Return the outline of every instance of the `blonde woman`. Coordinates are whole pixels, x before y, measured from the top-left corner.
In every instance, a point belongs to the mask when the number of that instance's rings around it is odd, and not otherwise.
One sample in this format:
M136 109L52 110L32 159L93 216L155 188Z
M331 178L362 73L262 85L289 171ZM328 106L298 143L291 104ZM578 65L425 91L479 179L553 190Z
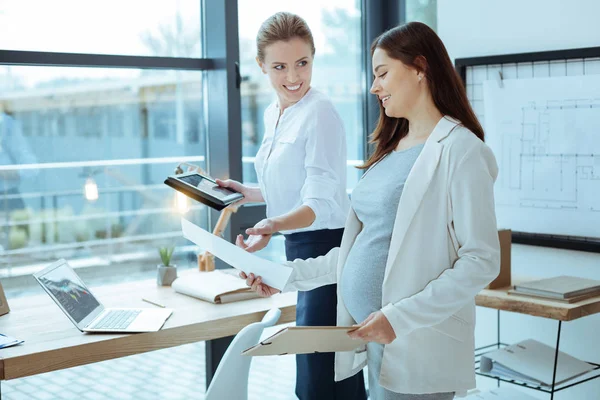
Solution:
M262 25L257 36L257 62L262 71L269 79L277 98L266 110L264 116L265 134L255 162L259 188L251 188L234 181L217 181L221 185L244 193L244 202L266 202L268 216L246 232L249 236L245 242L241 234L237 240L237 245L251 252L265 248L273 233L280 232L284 234L287 260L315 258L340 245L345 219L350 205L346 192L346 143L343 123L331 102L326 95L310 87L315 49L312 34L306 22L297 15L281 12L267 19ZM302 400L364 400L366 396L362 372L336 383L334 379L334 353L297 355L296 395ZM332 283L313 290L298 292L296 323L300 326L336 326L336 285Z
M380 99L380 117L372 138L376 147L374 153L363 167L368 169L352 194L351 207L340 247L319 258L290 263L294 270L284 290L306 290L332 283L338 283L338 326L359 325L349 336L368 341L366 354L357 352L336 353L335 379L346 379L368 365L370 397L374 400L449 400L475 386L474 355L475 295L498 275L499 269L499 244L496 224L493 189L498 170L493 154L483 141L484 133L467 99L465 90L439 37L425 24L412 22L385 32L375 40L371 48L374 81L370 91ZM240 274L254 290L266 297L277 291L263 284L259 276Z

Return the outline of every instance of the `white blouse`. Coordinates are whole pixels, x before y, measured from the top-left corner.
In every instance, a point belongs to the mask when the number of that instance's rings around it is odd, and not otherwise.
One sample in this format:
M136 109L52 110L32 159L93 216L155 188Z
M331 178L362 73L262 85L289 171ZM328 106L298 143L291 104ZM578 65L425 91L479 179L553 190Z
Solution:
M346 145L345 132L341 118L328 98L312 87L300 101L284 110L281 116L277 100L267 108L264 115L265 132L262 144L256 156L255 165L260 189L267 206L267 217L271 218L290 212L303 205L310 207L316 215L316 220L309 227L281 232L287 234L296 232L343 228L349 207L349 201L346 191Z

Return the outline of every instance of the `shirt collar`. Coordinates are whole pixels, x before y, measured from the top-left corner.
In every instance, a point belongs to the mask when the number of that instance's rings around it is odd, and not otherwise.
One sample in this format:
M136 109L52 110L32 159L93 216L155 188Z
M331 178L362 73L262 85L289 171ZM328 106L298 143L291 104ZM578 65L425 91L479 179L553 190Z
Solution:
M314 90L311 85L308 90L306 94L297 102L291 105L284 110L284 113L288 110L296 108L299 105L307 101L306 99L311 96L314 91ZM280 108L279 103L278 98L275 103L277 108L275 109L280 110Z

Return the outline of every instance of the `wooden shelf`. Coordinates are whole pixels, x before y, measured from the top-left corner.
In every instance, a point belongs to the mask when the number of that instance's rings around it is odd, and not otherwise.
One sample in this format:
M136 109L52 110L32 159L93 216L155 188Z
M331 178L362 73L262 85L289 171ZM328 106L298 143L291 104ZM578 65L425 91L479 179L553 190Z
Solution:
M507 292L511 287L495 289L484 289L475 297L476 305L480 306L504 311L508 311L562 321L570 321L593 314L600 313L600 296L588 299L575 303L566 303L550 300L537 299L529 297L508 294Z

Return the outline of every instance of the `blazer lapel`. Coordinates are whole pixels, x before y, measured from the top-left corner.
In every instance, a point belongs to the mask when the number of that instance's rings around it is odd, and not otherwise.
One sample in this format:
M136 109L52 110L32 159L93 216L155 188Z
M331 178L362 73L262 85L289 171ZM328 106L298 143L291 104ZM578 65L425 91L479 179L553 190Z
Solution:
M438 123L427 140L421 153L417 159L408 176L400 199L397 211L389 249L384 278L384 283L387 278L391 267L394 263L399 252L402 243L407 231L437 168L442 151L443 145L438 143L443 139L457 126L458 121L454 120L449 117L443 117Z

